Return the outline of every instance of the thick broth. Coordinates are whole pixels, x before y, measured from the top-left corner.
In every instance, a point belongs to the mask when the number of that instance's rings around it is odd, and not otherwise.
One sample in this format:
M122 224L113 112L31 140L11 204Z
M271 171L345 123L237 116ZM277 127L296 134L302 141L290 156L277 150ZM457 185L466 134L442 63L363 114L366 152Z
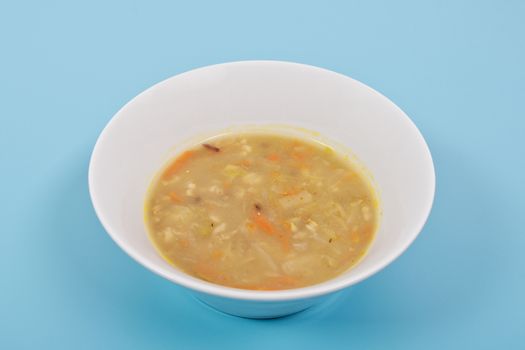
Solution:
M181 154L166 166L152 183L146 202L146 223L152 240L164 258L187 273L213 283L244 289L275 290L302 287L322 282L341 274L361 259L372 241L377 224L378 212L374 191L359 171L348 160L325 145L280 135L247 133L223 136L213 139Z

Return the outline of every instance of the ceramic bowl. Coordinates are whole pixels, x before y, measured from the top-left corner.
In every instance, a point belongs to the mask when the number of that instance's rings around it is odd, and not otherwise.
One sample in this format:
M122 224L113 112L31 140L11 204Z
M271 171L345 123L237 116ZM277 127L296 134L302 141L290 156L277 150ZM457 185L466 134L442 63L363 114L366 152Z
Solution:
M157 274L185 288L206 304L229 314L254 318L279 317L300 311L378 272L404 252L421 231L430 212L433 201L435 185L434 167L427 144L415 125L400 108L375 90L349 77L324 69L297 63L270 61L247 61L221 64L200 68L169 78L144 91L124 106L111 120L102 132L93 150L89 170L89 189L94 208L105 229L117 244L135 260ZM382 216L378 232L365 258L356 266L334 279L309 287L278 291L256 291L236 289L210 283L191 276L169 265L157 252L150 241L145 228L143 210L145 195L151 179L166 161L199 135L212 134L225 128L290 125L287 130L313 130L323 137L351 150L372 175L381 202Z

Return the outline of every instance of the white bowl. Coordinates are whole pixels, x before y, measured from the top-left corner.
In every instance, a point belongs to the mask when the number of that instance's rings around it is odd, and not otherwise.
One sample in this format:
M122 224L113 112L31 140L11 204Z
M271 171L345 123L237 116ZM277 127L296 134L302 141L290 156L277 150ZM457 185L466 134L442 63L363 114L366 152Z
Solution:
M190 71L170 78L148 89L126 104L113 118L102 132L94 148L89 167L89 185L91 198L98 217L114 241L134 259L152 271L194 292L199 299L221 311L239 316L258 318L278 317L303 310L333 293L357 283L384 268L406 250L422 229L431 209L435 186L434 168L429 150L421 134L405 113L384 96L363 84L341 74L308 65L274 61L248 61L214 65ZM317 131L326 138L349 147L372 174L380 199L383 213L379 230L367 255L358 265L336 278L310 287L278 291L255 291L236 289L213 284L190 276L174 268L161 258L149 241L143 220L143 202L149 182L164 162L184 147L192 137L218 131L228 127L256 124L287 124Z

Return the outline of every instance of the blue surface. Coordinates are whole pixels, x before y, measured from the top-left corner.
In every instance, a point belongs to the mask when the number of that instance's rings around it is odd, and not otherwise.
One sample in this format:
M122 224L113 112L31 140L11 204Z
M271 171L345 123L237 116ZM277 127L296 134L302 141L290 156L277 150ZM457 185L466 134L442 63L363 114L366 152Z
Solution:
M525 3L488 1L371 1L356 3L336 2L313 5L300 2L260 1L255 3L219 1L213 3L189 2L92 1L81 3L49 1L32 3L11 1L0 4L0 195L1 248L0 255L0 349L205 349L274 349L283 348L320 349L525 349L525 159ZM253 321L226 316L205 308L182 289L150 273L126 256L107 236L92 210L87 189L87 161L97 136L109 119L123 104L145 88L169 76L203 65L243 59L275 59L296 61L325 67L357 78L388 96L411 116L426 138L434 156L437 174L437 192L433 212L421 236L405 254L385 270L348 291L330 304L287 318L270 321Z

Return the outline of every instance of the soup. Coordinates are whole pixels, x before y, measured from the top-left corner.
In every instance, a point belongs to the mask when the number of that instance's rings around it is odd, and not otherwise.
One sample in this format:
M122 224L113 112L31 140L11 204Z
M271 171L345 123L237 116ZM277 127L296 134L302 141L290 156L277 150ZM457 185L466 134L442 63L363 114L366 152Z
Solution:
M326 281L344 272L357 263L365 254L373 239L378 219L378 207L374 190L356 166L345 157L324 144L295 137L261 133L229 134L211 139L182 153L168 164L153 181L146 200L145 218L150 237L157 249L167 261L189 274L209 282L237 288L259 290L276 290L303 287Z

